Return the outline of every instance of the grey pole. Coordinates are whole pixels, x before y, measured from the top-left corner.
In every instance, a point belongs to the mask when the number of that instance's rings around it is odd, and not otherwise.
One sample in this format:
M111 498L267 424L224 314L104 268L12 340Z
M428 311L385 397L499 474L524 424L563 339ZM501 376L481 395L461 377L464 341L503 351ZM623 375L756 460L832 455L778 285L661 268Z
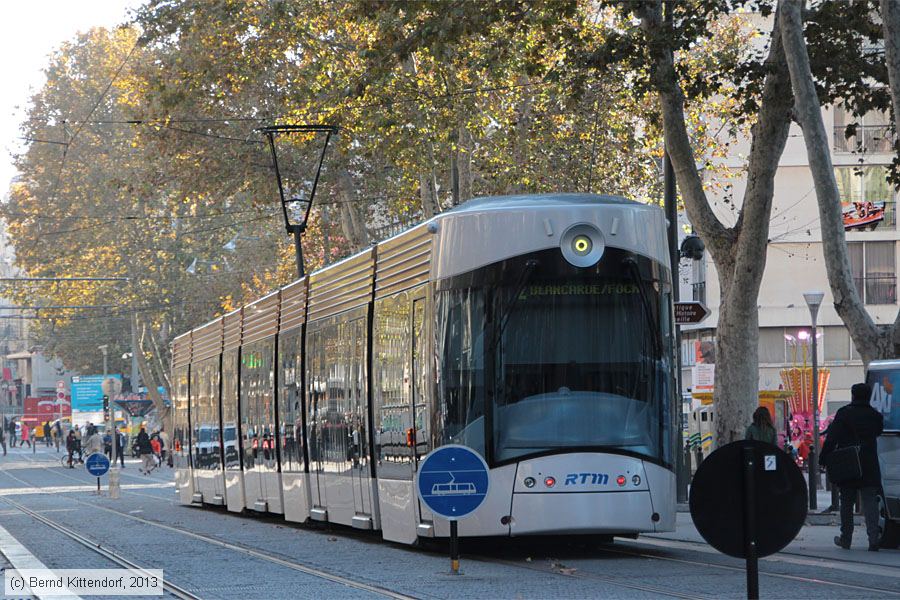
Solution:
M108 369L107 364L108 346L104 345L99 347L103 355L103 393L109 397L109 412L105 415L107 426L107 431L110 435L111 447L110 457L111 461L108 480L109 498L114 499L119 498L120 485L119 480L119 471L116 466L117 456L117 441L118 433L115 421L113 402L114 397L121 391L121 382L117 379L108 379Z
M810 312L812 335L812 374L813 442L809 457L809 509L817 510L817 492L819 485L818 451L820 438L819 433L819 408L818 404L819 396L817 346L817 314L824 296L824 292L805 292L803 295Z
M669 155L665 152L663 158L664 184L664 203L667 222L667 232L670 254L670 267L672 271L672 301L677 303L680 299L679 265L680 261L677 236L677 191L674 170ZM682 372L681 347L681 332L680 325L675 325L675 393L676 409L679 416L677 423L678 430L673 437L677 440L677 446L675 450L676 464L676 494L678 502L685 503L688 499L689 472L684 463L683 439L684 417L681 386Z
M817 496L816 492L819 487L819 478L818 451L820 438L819 431L820 414L819 413L819 393L818 374L817 351L817 329L815 320L813 320L812 327L812 382L813 426L813 446L811 450L809 467L810 471L810 481L811 499L810 508L817 509Z

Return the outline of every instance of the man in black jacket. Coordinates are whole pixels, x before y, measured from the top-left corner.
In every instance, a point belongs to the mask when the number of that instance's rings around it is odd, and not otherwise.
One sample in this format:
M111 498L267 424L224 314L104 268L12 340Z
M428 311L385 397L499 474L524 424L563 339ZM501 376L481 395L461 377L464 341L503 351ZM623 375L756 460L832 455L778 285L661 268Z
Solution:
M858 383L851 387L851 403L838 410L833 421L828 430L828 434L821 453L821 461L827 466L828 456L834 449L857 445L861 448L859 454L862 476L859 480L841 483L840 488L841 535L834 538L835 544L845 549L850 549L853 530L853 505L858 492L861 496L867 531L870 551L878 551L879 541L877 495L881 485L881 476L877 452L877 437L883 432L883 416L870 406L871 388L868 384Z

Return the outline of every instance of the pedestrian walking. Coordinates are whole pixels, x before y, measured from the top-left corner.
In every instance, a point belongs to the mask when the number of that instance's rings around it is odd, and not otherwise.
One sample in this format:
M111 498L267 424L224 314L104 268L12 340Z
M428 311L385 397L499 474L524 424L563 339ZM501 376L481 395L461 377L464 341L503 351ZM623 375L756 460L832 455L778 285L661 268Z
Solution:
M83 462L82 437L81 427L74 426L70 433L74 433L75 443L75 451L78 455L79 462Z
M142 425L137 437L137 443L142 463L140 471L144 474L149 474L152 470L154 466L153 453L152 447L149 436L146 431L144 426Z
M26 423L23 422L21 425L21 446L23 447L27 444L32 447L29 434L30 434L30 430Z
M759 407L753 412L752 423L747 429L745 435L745 439L750 440L755 440L764 442L775 445L776 441L777 433L773 424L769 410L765 407Z
M154 434L150 440L151 446L153 453L156 466L162 466L161 449L161 444L159 439L158 434Z
M169 450L169 438L168 434L165 429L161 427L159 433L159 437L161 445L161 460L166 462L170 468L172 465L171 454Z
M841 527L839 536L834 537L835 544L844 549L850 549L854 527L853 518L853 507L857 494L861 497L870 551L878 551L880 542L879 536L877 496L881 483L881 478L877 450L877 439L883 431L883 416L870 406L871 387L864 383L857 383L851 387L851 403L838 410L830 427L821 454L822 462L827 468L830 459L837 450L857 447L861 474L858 478L834 482L839 486Z
M51 444L51 428L49 422L44 422L42 430L45 444L48 448Z
M8 426L8 429L10 441L10 446L15 449L16 445L16 423L15 419L10 419Z
M93 454L102 452L103 448L103 441L102 437L96 429L93 426L89 428L87 438L83 441L84 453L89 456Z
M2 446L3 456L7 455L6 433L7 429L5 424L0 430L0 446Z
M63 431L61 425L61 421L57 420L54 426L54 438L57 452L61 451L60 450L60 445L63 439Z
M125 435L124 431L116 431L116 454L121 465L121 468L125 468L124 457L124 449L126 441Z
M103 436L104 452L111 461L112 455L112 437L110 433L106 432Z
M68 468L74 468L73 461L76 450L76 439L74 430L70 430L67 436L66 441L66 450L68 454Z

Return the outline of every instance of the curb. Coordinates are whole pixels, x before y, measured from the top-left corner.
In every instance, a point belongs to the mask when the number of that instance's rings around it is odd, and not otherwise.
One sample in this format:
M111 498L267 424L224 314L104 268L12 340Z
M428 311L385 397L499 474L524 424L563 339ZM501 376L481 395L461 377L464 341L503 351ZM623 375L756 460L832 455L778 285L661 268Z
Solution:
M821 513L808 513L805 522L805 526L840 526L840 516L838 512ZM676 506L676 512L681 513L690 513L689 504L678 503ZM864 518L860 515L854 515L854 525L859 526L864 524Z
M812 526L840 526L840 517L839 513L834 512L830 513L808 513L806 518L805 525ZM861 515L854 515L853 519L854 525L864 525L864 520Z

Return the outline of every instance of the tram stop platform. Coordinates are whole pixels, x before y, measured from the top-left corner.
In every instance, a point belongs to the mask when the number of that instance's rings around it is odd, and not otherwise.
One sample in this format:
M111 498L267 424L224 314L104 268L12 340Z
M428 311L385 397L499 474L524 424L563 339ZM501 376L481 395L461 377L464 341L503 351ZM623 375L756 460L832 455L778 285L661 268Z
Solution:
M837 508L833 511L827 511L831 504L831 495L830 491L819 490L817 496L817 509L809 512L806 521L806 526L831 526L838 527L840 523L840 517ZM677 503L677 513L689 513L690 509L688 503ZM861 514L854 515L854 522L856 526L864 526L864 520Z
M785 555L799 555L835 561L851 561L881 567L888 567L898 574L897 567L900 562L900 550L883 549L878 552L867 552L868 543L864 526L861 522L861 518L857 515L851 550L844 550L834 545L833 538L839 534L839 515L814 515L816 524L811 524L809 520L794 540L782 552L772 556L774 558ZM716 550L707 545L696 529L688 511L679 511L676 517L676 531L656 534L642 534L638 540L655 545L657 541L660 546L675 547L687 549L692 548L699 551L719 554ZM830 501L830 492L825 497L819 496L819 506L827 508Z

